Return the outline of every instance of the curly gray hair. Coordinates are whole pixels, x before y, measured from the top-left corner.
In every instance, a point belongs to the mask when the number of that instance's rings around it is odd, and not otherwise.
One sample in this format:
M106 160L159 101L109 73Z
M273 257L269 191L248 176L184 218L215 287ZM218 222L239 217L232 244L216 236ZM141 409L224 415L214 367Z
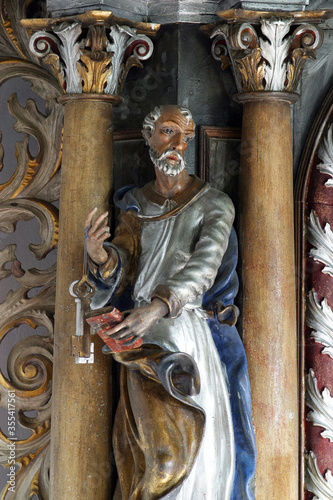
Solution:
M143 122L143 126L142 133L144 139L147 144L153 133L155 129L156 122L160 117L163 111L166 106L156 106L145 118ZM195 124L191 112L186 108L182 106L177 106L180 112L188 121L192 120L195 127Z

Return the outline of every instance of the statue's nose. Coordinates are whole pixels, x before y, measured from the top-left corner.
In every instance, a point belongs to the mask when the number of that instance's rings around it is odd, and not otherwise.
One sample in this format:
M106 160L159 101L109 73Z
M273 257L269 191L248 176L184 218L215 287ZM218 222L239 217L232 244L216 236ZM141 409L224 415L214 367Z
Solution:
M172 145L173 149L178 151L181 152L185 151L185 150L187 146L186 142L184 142L184 135L181 133L177 133L173 138Z

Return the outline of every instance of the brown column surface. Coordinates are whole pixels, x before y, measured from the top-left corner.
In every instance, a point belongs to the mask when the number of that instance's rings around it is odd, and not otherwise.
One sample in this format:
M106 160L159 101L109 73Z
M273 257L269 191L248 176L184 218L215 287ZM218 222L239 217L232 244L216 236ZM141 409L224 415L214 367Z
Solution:
M92 337L95 344L95 364L75 364L71 352L70 338L75 334L75 300L69 293L69 285L82 277L84 238L84 223L87 214L94 206L98 207L99 213L106 210L112 184L112 102L109 96L97 97L81 94L76 96L64 96L65 110L61 183L59 237L56 300L55 348L52 406L51 455L51 500L81 500L86 499L103 500L109 499L111 436L110 410L111 406L110 360L101 353L102 341L96 336Z
M258 450L258 460L256 478L256 500L298 500L298 388L295 280L294 253L293 182L290 104L296 100L293 94L266 92L256 92L238 95L238 100L244 104L240 187L241 204L240 225L240 236L242 252L242 268L244 292L244 342L247 355L252 394L253 418Z

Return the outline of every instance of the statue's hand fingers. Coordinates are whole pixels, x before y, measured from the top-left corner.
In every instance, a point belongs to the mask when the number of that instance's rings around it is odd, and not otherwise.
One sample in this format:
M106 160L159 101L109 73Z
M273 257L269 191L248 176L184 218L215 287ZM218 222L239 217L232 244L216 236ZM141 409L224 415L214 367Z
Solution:
M87 216L85 223L85 228L88 229L91 227L92 219L97 210L97 207L96 207L90 211Z
M117 340L122 340L128 338L128 337L133 335L133 333L130 328L125 326L120 330L114 333L107 332L107 333L112 339Z
M108 226L104 226L97 231L94 236L98 241L102 241L102 242L109 237L110 237L111 233L110 234L110 229Z
M129 338L129 339L122 342L122 345L125 346L129 346L133 345L138 340L140 340L138 339L142 337L139 335L135 335Z
M96 233L96 232L107 225L107 222L108 212L105 212L98 217L96 219L88 228L89 229L88 234L89 237L93 237Z

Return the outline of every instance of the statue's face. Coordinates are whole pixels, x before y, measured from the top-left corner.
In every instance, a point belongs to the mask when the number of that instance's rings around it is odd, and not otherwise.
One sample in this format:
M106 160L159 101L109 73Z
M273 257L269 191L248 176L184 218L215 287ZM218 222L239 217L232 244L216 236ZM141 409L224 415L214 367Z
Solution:
M183 158L189 140L194 137L194 125L193 121L184 116L176 106L169 106L164 108L160 117L156 122L154 131L151 137L148 141L151 157L156 167L163 171L167 175L173 176L178 174L184 168L185 164Z

